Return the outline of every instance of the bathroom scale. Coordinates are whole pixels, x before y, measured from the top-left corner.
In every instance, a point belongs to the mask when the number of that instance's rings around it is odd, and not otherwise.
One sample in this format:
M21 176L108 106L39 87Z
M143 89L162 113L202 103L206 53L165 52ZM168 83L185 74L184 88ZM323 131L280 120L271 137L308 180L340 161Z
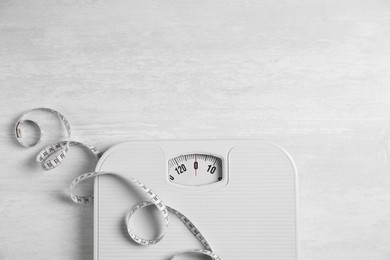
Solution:
M293 160L285 150L275 144L258 140L193 140L189 141L135 141L118 144L107 150L100 159L95 170L113 172L124 178L113 175L98 176L95 181L94 199L94 260L167 260L179 252L191 249L200 249L204 247L175 215L170 214L170 223L162 240L155 245L141 246L130 239L127 233L125 222L125 215L135 204L149 199L139 189L126 181L126 177L133 177L154 191L165 204L178 210L193 222L207 240L215 253L225 260L251 260L255 259L278 260L298 260L297 219L297 172ZM143 237L154 238L161 228L160 216L154 207L147 207L137 212L132 221L133 230ZM197 255L179 259L207 259Z

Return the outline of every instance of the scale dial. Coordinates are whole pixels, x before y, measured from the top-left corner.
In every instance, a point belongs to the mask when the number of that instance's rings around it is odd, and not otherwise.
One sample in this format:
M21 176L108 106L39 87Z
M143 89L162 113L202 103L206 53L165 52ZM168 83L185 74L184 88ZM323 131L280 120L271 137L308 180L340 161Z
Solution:
M212 155L206 154L185 154L169 159L168 163L168 167L169 181L176 184L180 185L197 187L212 184L221 181L223 177L222 170L222 159L218 157Z

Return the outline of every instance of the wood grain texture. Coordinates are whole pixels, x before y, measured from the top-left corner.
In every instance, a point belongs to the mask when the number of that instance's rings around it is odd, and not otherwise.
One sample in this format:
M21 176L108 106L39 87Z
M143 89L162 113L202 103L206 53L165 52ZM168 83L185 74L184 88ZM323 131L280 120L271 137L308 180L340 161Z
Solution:
M0 259L92 259L92 207L76 207L67 197L69 182L80 173L94 168L93 159L76 147L61 167L45 175L32 160L40 147L24 149L14 141L13 126L18 116L27 109L44 106L60 110L73 126L73 139L96 145L103 150L116 143L127 140L164 139L258 138L276 141L288 149L297 163L300 180L300 221L301 259L333 260L362 259L388 260L390 256L390 177L389 173L390 97L390 7L388 2L379 0L361 1L230 1L214 0L154 1L150 0L112 1L0 1L0 130L1 164L0 185Z

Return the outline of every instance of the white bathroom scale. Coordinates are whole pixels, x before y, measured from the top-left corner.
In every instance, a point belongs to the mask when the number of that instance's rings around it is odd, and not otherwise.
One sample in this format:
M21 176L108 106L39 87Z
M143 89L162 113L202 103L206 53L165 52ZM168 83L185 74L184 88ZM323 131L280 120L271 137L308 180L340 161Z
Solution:
M210 244L213 251L225 260L251 260L255 259L274 260L298 260L297 219L297 172L293 161L286 151L274 144L257 140L209 140L207 141L139 141L122 143L112 147L104 153L97 165L96 170L111 172L137 179L155 192L165 204L180 211L193 222ZM127 233L125 222L126 213L136 204L149 199L140 189L123 178L112 175L97 176L95 183L94 246L94 260L167 260L179 252L194 249L204 249L202 245L174 214L170 214L170 223L164 238L157 244L149 246L142 246L131 240ZM152 239L159 233L161 217L155 207L147 207L134 214L132 225L134 231L143 237ZM209 259L198 255L190 255L179 259Z

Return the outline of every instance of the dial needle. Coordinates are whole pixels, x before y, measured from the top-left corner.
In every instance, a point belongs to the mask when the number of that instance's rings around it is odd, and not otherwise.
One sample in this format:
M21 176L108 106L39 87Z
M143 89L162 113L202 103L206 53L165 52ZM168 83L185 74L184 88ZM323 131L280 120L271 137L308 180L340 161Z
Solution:
M197 173L198 163L196 159L196 154L195 157L194 167L195 171L195 176L197 176Z

